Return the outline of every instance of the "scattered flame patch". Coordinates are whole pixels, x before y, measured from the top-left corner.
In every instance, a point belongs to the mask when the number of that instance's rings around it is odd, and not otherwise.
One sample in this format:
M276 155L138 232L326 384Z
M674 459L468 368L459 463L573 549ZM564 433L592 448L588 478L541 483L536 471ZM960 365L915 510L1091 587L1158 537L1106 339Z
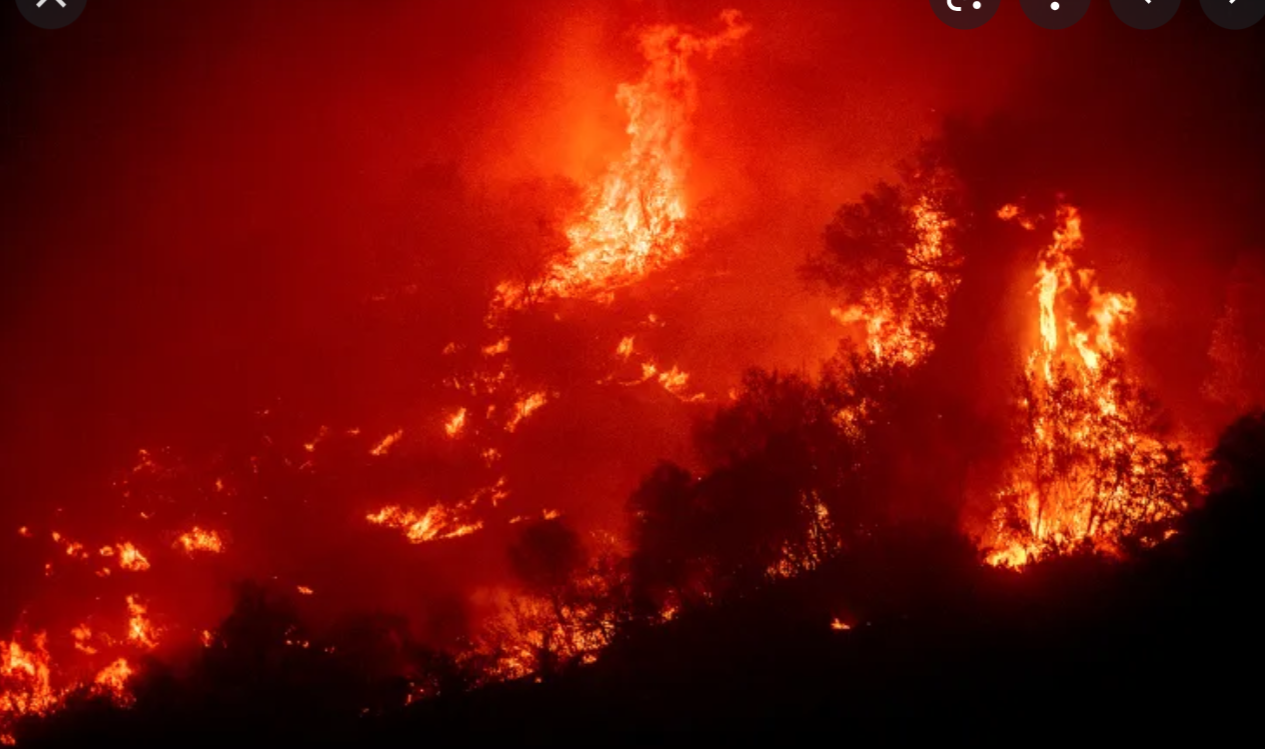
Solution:
M482 529L482 522L478 521L469 523L458 520L456 513L441 505L434 505L423 513L397 506L390 506L366 517L369 522L386 527L402 530L410 542L416 544L468 535Z
M505 427L506 431L513 432L522 420L545 405L548 401L548 395L544 392L534 392L521 399L515 404L513 412Z
M449 438L455 438L460 435L466 423L467 410L463 407L450 418L445 424L445 431Z
M175 545L183 549L186 553L191 555L198 552L215 553L221 553L225 548L219 535L214 531L205 530L196 526L176 539Z
M370 450L370 454L374 456L382 456L388 453L392 448L403 436L403 430L399 430L386 436L381 440Z
M131 571L143 571L150 569L150 564L144 555L130 542L126 542L115 547L118 554L120 568Z
M128 640L134 644L145 649L152 649L157 646L157 633L148 618L148 607L138 601L136 596L129 595L126 600L129 617L128 628Z
M93 633L90 627L85 624L80 624L71 630L71 635L74 640L76 649L89 655L97 654L97 650L91 644Z

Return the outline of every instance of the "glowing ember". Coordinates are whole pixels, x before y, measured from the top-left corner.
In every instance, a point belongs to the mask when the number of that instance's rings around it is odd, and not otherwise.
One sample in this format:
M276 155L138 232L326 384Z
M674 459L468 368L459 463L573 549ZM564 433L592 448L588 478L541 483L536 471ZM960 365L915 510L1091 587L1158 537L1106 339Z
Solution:
M548 400L547 394L543 392L537 392L528 395L515 404L513 413L510 419L505 426L506 431L513 432L521 421L534 412L546 404Z
M681 399L689 401L697 401L705 399L705 395L701 393L687 396L686 393L688 388L689 374L674 366L671 370L659 373L658 380L665 390Z
M374 456L381 456L387 454L391 449L403 436L403 430L399 430L388 435L381 440L371 449L370 454Z
M143 571L149 569L150 565L148 561L138 549L131 542L126 542L116 547L119 559L119 566L123 569L131 571Z
M1132 296L1100 291L1090 270L1078 270L1072 254L1084 248L1081 219L1075 208L1064 206L1059 209L1052 243L1041 256L1037 276L1040 346L1028 357L1022 402L1025 428L1021 436L1021 447L987 540L990 563L1018 567L1045 554L1085 547L1114 553L1124 538L1150 544L1162 539L1163 525L1185 510L1194 490L1190 468L1180 449L1156 437L1158 414L1121 371L1119 331L1137 308ZM1023 218L1020 211L1006 208L998 215L1011 221ZM1077 321L1078 314L1089 322L1083 327Z
M90 556L83 543L69 540L59 532L53 531L51 535L52 540L63 547L65 554L70 557L78 559L86 559Z
M661 373L659 377L660 382L670 393L679 394L688 386L689 375L674 366L670 371Z
M197 552L218 553L223 552L223 543L217 532L205 530L197 526L178 537L175 544L189 554L193 554Z
M633 352L634 346L634 336L628 336L623 338L617 348L616 353L618 357L627 360Z
M300 585L296 587L297 592L302 595L309 596L314 594L314 590L307 586Z
M852 626L849 624L836 617L831 621L831 629L837 631L844 631L851 630Z
M316 437L304 444L304 450L310 453L314 452L318 444L328 436L329 432L329 428L326 426L321 426ZM216 488L218 489L222 488L222 484Z
M137 463L133 468L133 473L154 473L160 471L161 467L154 459L150 451L141 448L138 452L138 459Z
M466 422L467 411L464 407L457 412L445 423L445 432L451 438L457 437L462 431Z
M527 287L506 282L498 288L495 308L517 308L528 298L600 297L680 258L686 252L679 227L686 217L685 179L688 163L684 143L697 103L697 85L689 62L699 52L708 57L741 39L750 29L735 10L721 14L725 29L715 36L699 37L676 26L657 26L643 33L640 46L649 66L639 83L621 85L616 96L628 114L629 147L622 159L612 165L601 184L590 194L584 216L568 228L569 257L553 265L542 280Z
M85 624L81 624L72 629L71 634L75 642L75 648L80 651L90 655L96 654L98 650L90 645L93 635L91 628Z
M139 602L135 596L127 596L127 606L129 615L128 630L128 640L134 644L145 649L151 649L157 646L156 633L148 618L148 608Z
M482 522L467 523L460 521L452 511L442 505L434 505L424 513L395 506L388 506L377 513L366 516L369 522L386 527L402 530L411 543L417 544L430 541L453 538L468 535L482 528Z

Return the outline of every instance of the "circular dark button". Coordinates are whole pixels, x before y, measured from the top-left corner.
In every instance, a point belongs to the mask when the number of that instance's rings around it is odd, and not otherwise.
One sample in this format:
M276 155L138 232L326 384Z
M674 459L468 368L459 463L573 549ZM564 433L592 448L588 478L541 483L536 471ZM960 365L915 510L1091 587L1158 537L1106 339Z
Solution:
M1149 30L1157 28L1165 24L1175 16L1181 4L1181 0L1111 0L1111 7L1119 19L1131 27L1142 30Z
M1000 0L931 0L931 7L938 17L946 24L956 29L967 30L978 28L991 19L1000 5Z
M1217 25L1227 29L1236 30L1245 29L1254 25L1265 16L1265 0L1201 0L1202 7L1206 15Z
M1068 28L1080 20L1086 14L1092 0L1021 0L1022 7L1026 15L1036 24L1046 29L1057 30Z
M52 30L63 28L69 25L79 18L85 7L87 0L17 0L17 5L21 14L31 23L41 28Z

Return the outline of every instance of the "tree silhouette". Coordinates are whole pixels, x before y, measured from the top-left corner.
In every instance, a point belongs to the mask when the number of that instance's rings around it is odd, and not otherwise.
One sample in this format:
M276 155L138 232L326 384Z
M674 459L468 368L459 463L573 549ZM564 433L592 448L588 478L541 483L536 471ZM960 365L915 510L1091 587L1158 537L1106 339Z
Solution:
M1265 411L1257 410L1240 417L1225 430L1210 456L1211 465L1208 478L1209 487L1216 492L1236 491L1260 494L1265 490Z
M487 628L487 645L506 669L505 675L520 676L532 673L550 679L574 664L590 660L613 638L619 604L617 586L604 556L592 558L578 534L558 518L526 524L509 551L511 566L522 585L522 591L509 597L503 602L501 615L493 620Z

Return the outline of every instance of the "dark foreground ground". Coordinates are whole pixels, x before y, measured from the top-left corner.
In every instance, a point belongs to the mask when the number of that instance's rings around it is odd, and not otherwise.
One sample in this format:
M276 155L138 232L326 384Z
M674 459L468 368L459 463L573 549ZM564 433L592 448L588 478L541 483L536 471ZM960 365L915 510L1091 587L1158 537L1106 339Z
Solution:
M195 703L143 692L137 708L127 711L82 706L26 732L28 746L148 746L269 744L372 746L656 745L740 740L791 745L927 740L990 744L1176 740L1237 744L1259 734L1260 639L1257 609L1260 496L1250 491L1217 496L1189 518L1181 535L1127 564L1075 558L1014 575L972 565L953 539L913 533L830 566L817 574L631 637L610 649L599 663L543 682L511 683L417 704L383 717L341 720L315 704L277 690L255 693L249 703L207 692ZM851 631L830 629L832 589L849 589L868 611L835 611L853 619Z

